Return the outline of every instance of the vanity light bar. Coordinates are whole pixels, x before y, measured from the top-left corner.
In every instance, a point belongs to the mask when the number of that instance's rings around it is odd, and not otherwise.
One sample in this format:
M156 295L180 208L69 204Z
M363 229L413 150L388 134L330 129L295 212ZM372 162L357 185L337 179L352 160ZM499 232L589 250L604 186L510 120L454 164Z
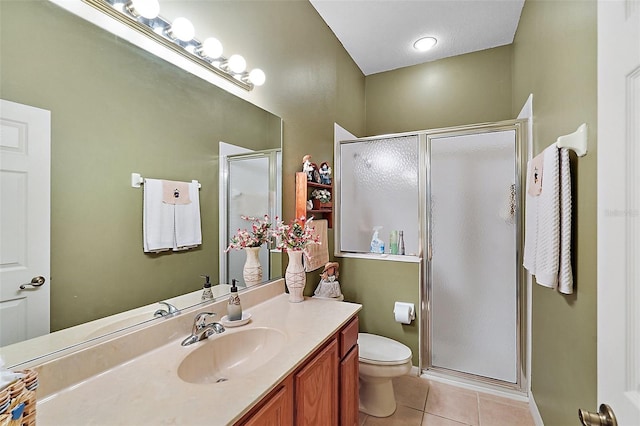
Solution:
M203 43L195 38L188 41L183 41L173 35L171 31L172 23L160 16L149 19L135 13L121 0L82 0L82 1L130 28L153 40L194 63L248 91L252 90L254 86L264 84L264 73L258 69L249 71L235 72L228 66L228 58L221 56L217 58L209 58L204 54ZM255 76L257 71L258 78L254 83L251 78Z

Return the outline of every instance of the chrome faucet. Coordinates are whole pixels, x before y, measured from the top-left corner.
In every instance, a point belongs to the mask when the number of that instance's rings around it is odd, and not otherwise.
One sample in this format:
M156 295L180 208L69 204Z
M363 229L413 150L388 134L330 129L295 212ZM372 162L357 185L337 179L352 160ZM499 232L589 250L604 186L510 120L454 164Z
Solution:
M155 311L154 316L155 317L163 317L172 315L177 314L181 313L180 312L175 306L167 302L159 302L159 304L164 305L165 305L167 309L159 309Z
M206 323L207 317L212 317L216 315L215 313L207 312L202 312L195 317L191 335L184 339L181 344L183 346L187 346L205 339L214 334L219 334L225 331L225 329L223 325L217 322Z

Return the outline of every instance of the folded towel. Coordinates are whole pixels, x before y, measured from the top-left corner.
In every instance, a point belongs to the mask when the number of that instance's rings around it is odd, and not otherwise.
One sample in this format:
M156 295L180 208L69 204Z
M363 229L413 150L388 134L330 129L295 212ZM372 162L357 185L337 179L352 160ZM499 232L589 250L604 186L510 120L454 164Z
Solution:
M324 266L329 260L328 243L327 236L328 222L326 219L320 220L313 219L313 234L319 237L320 244L312 244L307 247L308 253L304 257L304 268L306 272L310 272Z
M195 246L202 244L201 223L199 197L199 190L197 181L191 183L187 183L188 187L189 197L192 203L186 204L177 204L173 206L175 213L174 217L175 219L175 243L172 250L177 251L197 247Z
M531 186L535 184L533 174L541 169L536 169L534 160L530 161L528 167L525 224L524 266L531 274L535 275L537 283L546 287L557 288L561 293L569 294L573 292L570 243L571 227L571 183L568 151L564 149L559 150L554 144L543 151L543 163L544 177L539 195L533 195L537 191L530 191Z
M537 218L537 236L535 270L536 279L538 284L556 289L558 276L560 239L560 216L559 169L559 151L555 144L544 150L544 176L541 193L537 198L538 205Z
M163 202L167 204L171 204L175 205L182 204L187 204L191 203L189 192L189 182L183 182L173 181L163 180Z
M174 206L163 203L163 181L155 179L145 179L143 190L143 248L144 252L158 252L172 249L174 246Z

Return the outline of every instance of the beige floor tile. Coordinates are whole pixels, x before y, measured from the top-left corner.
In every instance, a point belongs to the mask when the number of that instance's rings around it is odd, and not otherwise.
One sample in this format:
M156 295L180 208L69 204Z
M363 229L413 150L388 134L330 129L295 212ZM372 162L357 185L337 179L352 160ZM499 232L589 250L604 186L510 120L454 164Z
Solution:
M523 403L520 405L513 404L514 401L507 403L488 398L479 398L479 412L480 426L534 426L534 422L527 405Z
M425 411L431 414L460 422L465 424L479 426L478 405L478 397L476 392L465 390L451 386L431 381L426 404Z
M399 405L398 405L395 413L391 416L384 418L379 418L371 416L368 416L365 422L364 426L421 426L423 414L422 411Z
M425 412L421 426L464 426L464 423L460 423L453 420L448 419L430 414Z
M359 412L359 426L363 426L365 424L366 420L368 417L369 416L361 412Z
M397 404L420 410L424 410L427 398L429 388L429 384L428 380L419 377L406 375L395 378L393 381L394 391Z
M486 393L478 392L480 402L483 400L490 400L500 402L504 404L528 408L528 404L525 402L508 398L490 394Z

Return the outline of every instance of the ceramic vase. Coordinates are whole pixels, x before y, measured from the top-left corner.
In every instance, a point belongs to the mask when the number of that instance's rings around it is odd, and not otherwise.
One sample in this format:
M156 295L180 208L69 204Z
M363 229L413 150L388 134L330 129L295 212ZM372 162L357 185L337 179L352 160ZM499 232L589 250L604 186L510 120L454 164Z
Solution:
M247 247L243 249L246 253L246 260L243 269L243 276L245 283L246 287L252 286L258 284L262 282L263 273L263 269L259 259L260 247Z
M302 262L303 251L287 251L289 261L285 273L285 281L289 294L289 302L295 303L302 302L304 299L303 293L306 282L306 276Z

